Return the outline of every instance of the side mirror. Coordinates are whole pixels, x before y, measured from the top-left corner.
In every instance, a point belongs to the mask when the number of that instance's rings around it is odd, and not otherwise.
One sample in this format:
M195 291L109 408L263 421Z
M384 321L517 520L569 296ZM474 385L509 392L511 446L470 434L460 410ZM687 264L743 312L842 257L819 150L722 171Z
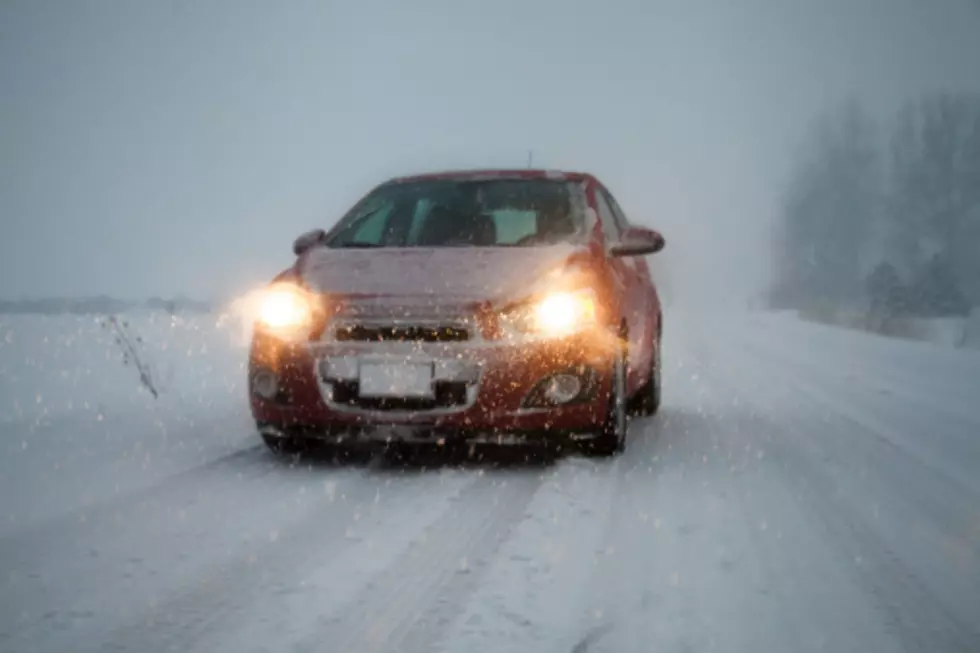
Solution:
M293 251L296 256L300 256L309 250L317 246L325 243L327 234L323 229L315 229L304 233L295 239L293 246Z
M620 240L610 248L610 255L614 257L642 256L658 252L665 247L665 238L658 232L650 229L639 227L631 227L622 234Z

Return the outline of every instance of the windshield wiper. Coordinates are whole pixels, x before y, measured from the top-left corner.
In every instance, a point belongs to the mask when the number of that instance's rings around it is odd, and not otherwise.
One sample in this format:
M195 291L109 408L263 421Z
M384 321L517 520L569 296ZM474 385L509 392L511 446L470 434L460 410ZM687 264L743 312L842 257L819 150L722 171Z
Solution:
M349 241L351 242L344 243L335 247L344 248L379 248L384 246L379 243L370 242L364 241Z

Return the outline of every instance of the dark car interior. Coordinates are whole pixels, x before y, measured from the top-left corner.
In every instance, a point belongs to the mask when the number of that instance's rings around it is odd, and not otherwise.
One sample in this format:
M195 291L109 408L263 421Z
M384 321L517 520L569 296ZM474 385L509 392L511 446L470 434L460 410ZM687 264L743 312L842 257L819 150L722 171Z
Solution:
M491 215L455 210L451 207L436 205L429 211L417 240L416 244L423 247L463 245L478 246L492 246L497 244L497 232L496 223Z
M531 246L571 239L579 233L584 221L571 199L572 191L566 183L547 181L502 179L470 182L448 181L394 184L380 188L362 202L360 207L343 219L329 239L328 246L350 248L373 247Z

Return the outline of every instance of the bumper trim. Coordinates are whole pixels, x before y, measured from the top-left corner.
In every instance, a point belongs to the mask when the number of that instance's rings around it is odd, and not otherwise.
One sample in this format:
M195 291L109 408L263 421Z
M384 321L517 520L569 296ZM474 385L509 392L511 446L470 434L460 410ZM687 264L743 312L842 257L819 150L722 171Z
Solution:
M277 427L267 424L259 426L259 434L264 437L270 437L280 439L288 437L285 432Z
M470 445L530 445L561 441L581 442L591 440L598 436L598 432L578 431L560 431L545 429L503 431L459 429L447 429L410 425L376 425L360 426L342 429L322 429L303 427L283 430L270 425L262 425L259 429L260 434L280 438L297 438L326 444L367 445L425 444L442 446L455 444Z

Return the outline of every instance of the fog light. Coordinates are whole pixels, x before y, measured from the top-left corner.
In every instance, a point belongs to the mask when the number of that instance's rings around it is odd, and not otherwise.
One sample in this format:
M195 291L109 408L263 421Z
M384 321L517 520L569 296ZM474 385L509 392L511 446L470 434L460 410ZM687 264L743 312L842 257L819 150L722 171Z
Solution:
M546 383L544 389L544 395L548 401L554 404L564 404L573 400L580 394L582 387L582 381L576 376L565 374L559 374L550 378Z
M255 394L264 399L271 400L278 394L278 379L275 373L269 370L264 369L258 371L253 375L252 382L252 389Z
M521 402L522 408L533 409L579 404L593 400L596 395L599 385L599 378L596 371L585 364L543 377L528 393Z

